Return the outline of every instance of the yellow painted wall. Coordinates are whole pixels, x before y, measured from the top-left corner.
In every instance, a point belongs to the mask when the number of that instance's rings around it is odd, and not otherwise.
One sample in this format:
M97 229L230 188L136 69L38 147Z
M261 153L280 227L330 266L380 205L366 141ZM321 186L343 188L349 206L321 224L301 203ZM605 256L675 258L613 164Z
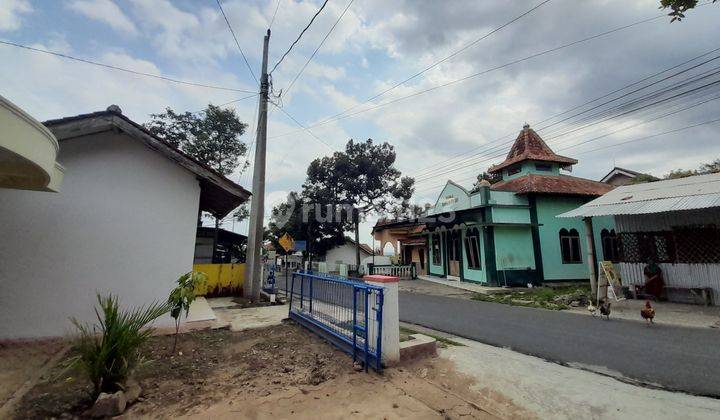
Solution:
M240 291L244 283L245 271L245 263L229 264L193 264L193 271L201 271L207 275L207 281L204 287L198 287L195 291L196 295L207 296L224 296L236 294Z

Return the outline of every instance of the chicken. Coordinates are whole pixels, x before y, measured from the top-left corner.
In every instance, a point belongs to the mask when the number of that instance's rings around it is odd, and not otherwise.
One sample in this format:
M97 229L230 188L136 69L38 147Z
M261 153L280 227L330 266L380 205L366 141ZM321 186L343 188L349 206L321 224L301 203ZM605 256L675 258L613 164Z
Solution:
M601 314L602 315L606 316L608 320L611 312L611 302L606 298L604 298L601 302L599 306L599 310Z
M646 322L648 325L655 322L653 321L655 314L655 310L651 305L650 300L646 301L645 306L640 312L642 318L646 320Z
M594 316L596 316L597 308L598 307L594 306L592 302L590 302L587 307L587 310Z

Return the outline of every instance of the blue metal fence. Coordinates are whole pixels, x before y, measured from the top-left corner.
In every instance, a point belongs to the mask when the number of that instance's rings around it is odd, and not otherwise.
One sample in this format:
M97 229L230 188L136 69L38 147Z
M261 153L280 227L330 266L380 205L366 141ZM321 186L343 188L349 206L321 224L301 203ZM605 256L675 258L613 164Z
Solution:
M289 317L304 326L320 334L344 351L352 355L354 361L362 361L366 371L371 365L379 372L382 368L382 326L383 288L365 283L358 279L349 279L340 276L308 272L295 272L292 276L290 287Z

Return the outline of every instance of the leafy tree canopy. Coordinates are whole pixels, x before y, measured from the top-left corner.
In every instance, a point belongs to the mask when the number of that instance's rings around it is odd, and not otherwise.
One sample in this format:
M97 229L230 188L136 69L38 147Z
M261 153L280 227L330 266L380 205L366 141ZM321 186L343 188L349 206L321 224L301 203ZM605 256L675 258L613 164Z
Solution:
M330 156L315 159L308 167L306 180L300 193L291 193L288 201L274 208L269 226L269 238L274 244L283 233L288 233L297 240L313 239L309 245L313 254L320 254L336 245L344 243L345 233L353 227L353 212L347 209L354 209L360 214L366 214L370 212L391 213L410 208L409 200L413 192L414 180L409 177L402 177L400 171L394 167L396 156L393 146L387 143L377 144L369 139L363 142L348 141L344 151L339 151Z
M145 124L145 128L155 135L224 175L228 175L239 166L240 158L246 154L248 146L240 140L248 125L241 122L233 109L224 109L210 104L202 113L178 113L167 107L164 113L151 115L151 121Z
M672 17L671 22L676 21L674 20L681 21L685 16L685 12L696 7L698 3L698 0L661 0L660 3L661 4L660 9L670 9L671 11L668 15ZM717 0L713 0L714 4Z

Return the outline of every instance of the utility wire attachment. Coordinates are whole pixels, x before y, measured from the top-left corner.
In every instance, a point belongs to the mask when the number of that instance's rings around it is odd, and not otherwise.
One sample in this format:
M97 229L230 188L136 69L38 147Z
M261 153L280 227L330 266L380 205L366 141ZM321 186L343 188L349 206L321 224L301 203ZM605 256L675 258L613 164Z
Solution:
M298 36L296 40L292 43L288 49L282 56L279 60L273 67L269 74L272 74L277 67L281 64L284 59L290 52L293 48L299 41L303 35L310 27L313 23L316 18L322 11L325 7L329 0L325 0L321 6L311 19L310 21Z

